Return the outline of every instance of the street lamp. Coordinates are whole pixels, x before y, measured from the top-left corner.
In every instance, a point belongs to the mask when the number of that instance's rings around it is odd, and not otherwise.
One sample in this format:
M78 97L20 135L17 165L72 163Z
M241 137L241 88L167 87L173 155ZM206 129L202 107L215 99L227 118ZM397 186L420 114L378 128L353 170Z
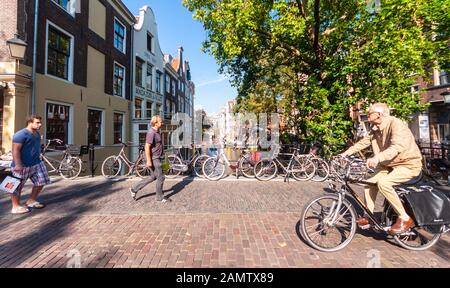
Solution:
M446 104L450 104L450 89L448 89L442 93L440 94L444 97L444 101Z
M23 60L25 57L25 53L27 45L27 43L17 37L17 35L14 35L16 36L12 39L7 40L6 42L9 48L10 52L12 58L19 60Z

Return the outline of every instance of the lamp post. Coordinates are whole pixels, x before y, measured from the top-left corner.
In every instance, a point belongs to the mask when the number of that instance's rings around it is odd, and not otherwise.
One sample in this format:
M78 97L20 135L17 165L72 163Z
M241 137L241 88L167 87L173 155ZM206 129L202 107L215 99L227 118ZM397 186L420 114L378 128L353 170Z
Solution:
M18 61L23 60L25 57L25 53L27 45L27 43L22 40L18 38L18 35L14 35L16 36L12 39L7 40L6 42L9 48L11 57L17 60Z

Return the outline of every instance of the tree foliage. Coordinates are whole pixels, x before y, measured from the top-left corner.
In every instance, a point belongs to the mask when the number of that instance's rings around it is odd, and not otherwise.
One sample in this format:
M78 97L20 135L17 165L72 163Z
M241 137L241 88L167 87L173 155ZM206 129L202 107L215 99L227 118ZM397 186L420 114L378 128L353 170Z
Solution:
M288 127L303 141L321 141L325 143L343 143L350 138L354 129L349 108L358 103L385 102L395 109L394 114L406 120L409 115L426 108L419 101L420 95L412 95L409 88L420 77L426 79L432 66L439 62L443 68L448 62L450 0L382 0L379 9L369 9L377 0L239 0L183 0L184 5L193 13L194 18L202 22L207 33L207 38L204 43L204 51L214 56L220 66L221 72L228 74L238 90L238 109L254 112L281 112L286 116Z

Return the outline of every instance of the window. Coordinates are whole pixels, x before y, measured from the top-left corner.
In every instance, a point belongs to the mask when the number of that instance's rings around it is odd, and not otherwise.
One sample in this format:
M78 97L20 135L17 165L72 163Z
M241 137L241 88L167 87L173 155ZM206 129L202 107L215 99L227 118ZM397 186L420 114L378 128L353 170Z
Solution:
M88 109L88 144L98 145L102 145L102 138L101 140L102 132L102 111L96 110Z
M437 135L440 142L443 142L449 135L449 124L437 124L437 129L438 135Z
M69 7L70 1L71 0L53 0L53 2L54 2L60 6L62 8L67 11L69 11L70 5Z
M175 80L171 80L171 89L172 93L171 93L174 97L176 93L176 91L175 93L177 83L176 82Z
M450 73L449 73L445 71L441 71L440 74L439 78L440 80L440 85L445 85L450 84Z
M146 83L147 89L152 90L153 88L152 82L153 78L153 66L151 64L147 63L147 75L146 79L147 79Z
M165 91L166 93L170 93L170 78L166 73L165 78Z
M418 85L415 85L411 86L411 92L412 94L416 94L420 92L420 86Z
M164 110L165 117L166 119L170 119L171 117L171 105L169 100L167 99L166 98L165 105L165 112Z
M71 59L71 37L61 32L55 28L49 25L48 30L48 41L47 45L48 49L47 66L47 74L49 74L69 81L69 68Z
M158 70L156 74L156 91L157 93L161 93L161 74Z
M47 103L46 108L46 139L59 139L63 141L63 145L68 144L69 138L69 131L70 107L68 106L50 103Z
M116 19L115 18L114 25L114 47L120 51L124 53L125 53L125 26L122 24Z
M143 81L142 83L143 75L143 62L141 60L137 59L136 60L136 68L135 82L137 86L143 87Z
M115 96L118 96L123 97L125 93L124 92L125 88L124 86L125 72L125 68L122 66L116 63L114 65L114 81L113 86L114 84L113 92Z
M114 126L114 144L120 144L122 141L123 143L123 114L119 113L114 113L114 118L113 122Z
M153 48L152 50L153 44L152 46L153 42L153 37L149 32L147 35L147 50L151 52L153 52Z
M156 115L161 115L161 110L160 112L161 108L161 105L157 104L156 107Z
M142 99L138 98L135 98L135 118L137 119L141 119L142 117Z
M149 120L152 116L152 103L151 101L147 101L146 104L146 118L149 118Z

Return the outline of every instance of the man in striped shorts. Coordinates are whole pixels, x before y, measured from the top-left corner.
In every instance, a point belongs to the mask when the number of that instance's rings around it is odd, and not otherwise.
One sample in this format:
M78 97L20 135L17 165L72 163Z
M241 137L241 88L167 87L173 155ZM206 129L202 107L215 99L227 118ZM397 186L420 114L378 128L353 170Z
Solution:
M38 131L42 125L40 116L33 115L26 118L26 127L13 135L13 155L12 172L13 176L22 179L20 184L14 193L11 194L12 208L11 214L21 214L29 212L31 208L40 209L45 207L45 205L37 201L37 197L42 190L44 185L50 184L50 180L45 165L40 159L41 143L41 137ZM21 191L28 179L32 179L33 185L31 196L26 203L26 207L20 206L20 199Z

